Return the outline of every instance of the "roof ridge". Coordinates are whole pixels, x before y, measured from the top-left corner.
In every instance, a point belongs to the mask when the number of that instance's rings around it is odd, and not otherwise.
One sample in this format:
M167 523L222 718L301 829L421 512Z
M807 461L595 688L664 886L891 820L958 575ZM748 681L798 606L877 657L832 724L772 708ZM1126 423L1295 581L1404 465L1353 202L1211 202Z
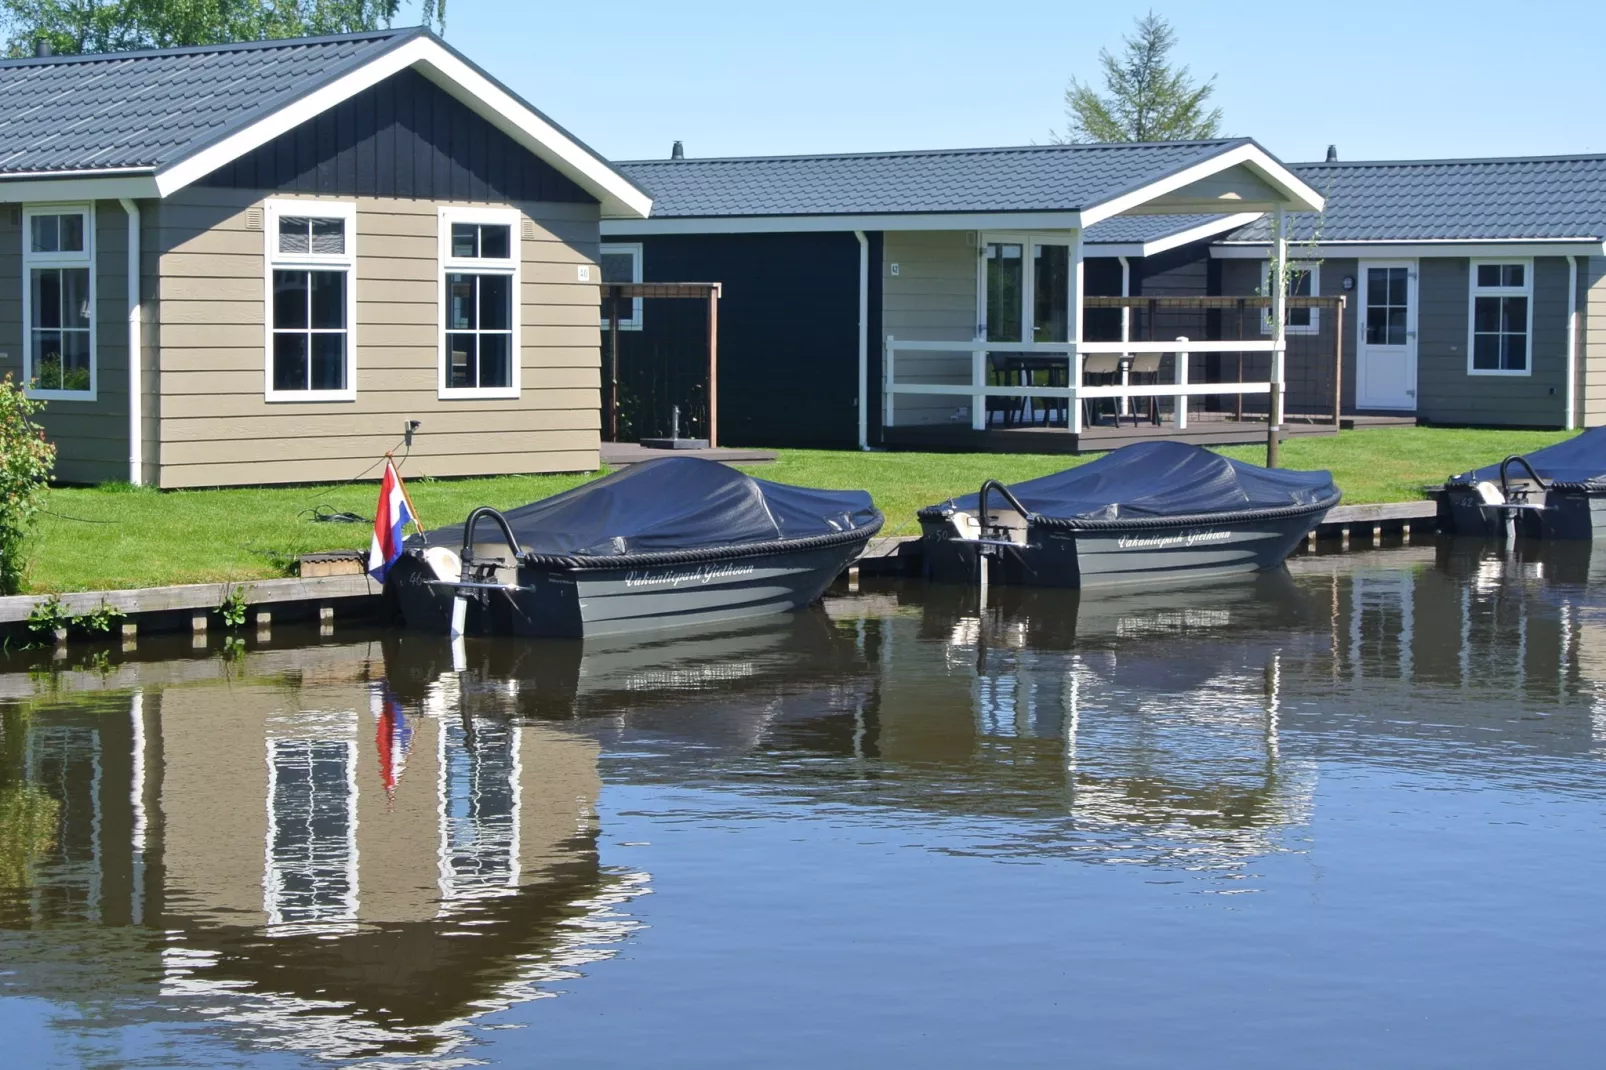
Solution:
M422 25L342 34L310 36L163 48L139 49L111 52L0 59L0 69L71 65L162 58L177 56L258 50L262 51L311 45L322 45L358 41L388 41L416 35L434 35Z
M1460 165L1519 164L1532 163L1606 161L1606 153L1584 153L1528 156L1401 159L1316 161L1291 162L1286 165L1292 168L1397 167Z
M655 158L615 161L616 166L671 164L678 166L696 164L779 162L882 159L916 157L931 157L1080 150L1088 151L1138 148L1220 146L1250 142L1250 138L1218 138L1177 141L1070 143L1038 145L978 147L797 154L711 157Z

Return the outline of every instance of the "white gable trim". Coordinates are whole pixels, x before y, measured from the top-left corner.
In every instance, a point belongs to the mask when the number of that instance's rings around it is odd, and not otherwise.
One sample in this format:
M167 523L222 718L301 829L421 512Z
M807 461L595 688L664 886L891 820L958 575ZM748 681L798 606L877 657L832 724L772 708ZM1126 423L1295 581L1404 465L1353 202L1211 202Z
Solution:
M645 218L652 200L612 169L608 164L433 39L421 36L383 53L337 80L207 147L158 171L155 178L159 196L167 196L397 73L412 67L600 200L604 216Z
M1217 220L1142 242L1112 242L1086 241L1084 246L1089 256L1123 256L1148 257L1245 226L1259 219L1264 213L1246 212L1225 216Z
M1325 204L1322 196L1257 145L1247 142L1153 182L1082 211L1083 225L1090 226L1101 220L1143 209L1150 202L1233 167L1243 166L1283 193L1286 199L1281 206L1287 210L1320 212ZM1185 208L1163 209L1176 214L1191 214L1210 209L1196 205Z

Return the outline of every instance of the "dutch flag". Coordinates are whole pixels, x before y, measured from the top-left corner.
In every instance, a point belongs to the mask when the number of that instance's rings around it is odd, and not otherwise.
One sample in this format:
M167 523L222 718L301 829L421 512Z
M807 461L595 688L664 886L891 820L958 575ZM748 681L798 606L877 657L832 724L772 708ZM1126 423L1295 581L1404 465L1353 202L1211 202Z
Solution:
M417 524L400 478L393 464L388 459L381 485L368 564L368 572L377 580L383 582L390 568L401 556L404 537L404 527L410 522Z

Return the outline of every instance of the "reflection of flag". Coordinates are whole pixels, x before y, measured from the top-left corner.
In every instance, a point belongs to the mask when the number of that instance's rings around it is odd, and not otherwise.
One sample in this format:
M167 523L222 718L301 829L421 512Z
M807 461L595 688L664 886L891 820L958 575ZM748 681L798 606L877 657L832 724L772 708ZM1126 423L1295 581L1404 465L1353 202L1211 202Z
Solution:
M383 581L389 569L401 555L406 523L415 521L402 482L393 464L387 461L381 485L367 570L376 580Z
M382 689L377 710L376 743L381 781L387 796L391 796L403 774L413 738L413 729L407 721L402 703L386 689Z

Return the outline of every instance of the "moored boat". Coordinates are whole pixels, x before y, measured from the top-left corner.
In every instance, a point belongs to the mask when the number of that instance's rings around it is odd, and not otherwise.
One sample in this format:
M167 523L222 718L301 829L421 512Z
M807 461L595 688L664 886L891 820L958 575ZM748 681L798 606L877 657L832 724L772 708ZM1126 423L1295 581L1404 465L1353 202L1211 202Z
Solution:
M1513 455L1497 463L1448 478L1439 497L1439 528L1445 533L1491 537L1528 537L1548 539L1590 539L1606 537L1606 427L1596 427L1547 448L1524 455Z
M1329 473L1261 468L1179 442L1147 442L1124 447L1092 462L1041 478L1009 486L989 480L978 493L920 510L926 576L939 581L1082 588L1175 581L1277 567L1341 498Z
M813 490L756 479L717 462L674 456L634 465L561 494L505 512L485 507L472 511L465 523L412 538L385 581L386 596L407 627L458 634L575 637L611 635L746 619L793 610L816 600L881 527L882 519L866 492Z

